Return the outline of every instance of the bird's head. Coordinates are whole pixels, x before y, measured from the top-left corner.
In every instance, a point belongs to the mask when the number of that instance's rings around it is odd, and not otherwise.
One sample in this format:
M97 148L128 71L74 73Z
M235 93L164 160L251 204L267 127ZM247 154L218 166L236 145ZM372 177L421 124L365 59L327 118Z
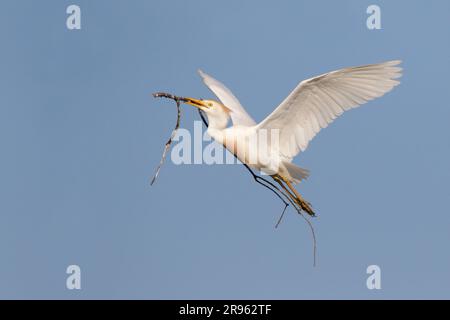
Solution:
M227 126L230 116L230 109L225 106L219 102L212 100L206 100L190 98L185 98L185 103L193 106L205 112L208 118L209 126L211 128L219 129L223 129Z

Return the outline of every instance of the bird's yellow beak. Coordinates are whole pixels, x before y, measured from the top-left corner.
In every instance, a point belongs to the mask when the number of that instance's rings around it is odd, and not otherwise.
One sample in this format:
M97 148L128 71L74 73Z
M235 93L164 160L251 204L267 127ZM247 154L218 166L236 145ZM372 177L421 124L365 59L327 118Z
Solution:
M192 98L185 98L184 102L187 104L191 105L201 110L208 108L208 106L201 100L196 99Z

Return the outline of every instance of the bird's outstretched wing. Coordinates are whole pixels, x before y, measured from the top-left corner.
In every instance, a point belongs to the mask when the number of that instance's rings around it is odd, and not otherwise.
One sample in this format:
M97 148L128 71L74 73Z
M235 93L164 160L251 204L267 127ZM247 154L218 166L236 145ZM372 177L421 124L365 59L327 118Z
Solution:
M347 68L324 74L301 82L273 112L257 126L257 129L279 129L279 151L281 156L288 160L307 148L308 144L321 129L326 127L337 117L345 111L363 104L368 101L381 96L388 92L400 83L395 79L400 77L402 69L398 66L402 61L389 61L383 63Z
M217 80L200 70L198 70L199 75L201 76L205 84L218 98L227 108L231 110L230 115L234 125L252 126L257 124L245 110L242 106L238 100L228 88L223 84Z

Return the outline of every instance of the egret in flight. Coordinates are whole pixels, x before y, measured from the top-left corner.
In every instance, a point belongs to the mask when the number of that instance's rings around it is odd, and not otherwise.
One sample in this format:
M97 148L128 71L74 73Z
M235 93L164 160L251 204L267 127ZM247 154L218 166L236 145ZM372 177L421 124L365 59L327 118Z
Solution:
M183 102L196 107L205 112L209 123L207 131L210 136L232 153L242 162L255 169L270 175L282 188L291 201L313 217L314 212L308 202L304 200L293 185L308 177L309 171L292 163L295 156L307 149L309 143L321 129L325 128L335 119L345 111L359 106L375 98L380 97L391 90L400 83L397 78L401 77L402 68L398 66L402 61L396 60L381 63L347 68L323 74L300 82L297 86L272 113L259 123L255 122L228 88L223 84L200 70L199 73L207 87L215 94L220 101L185 98ZM269 162L262 154L261 149L269 156ZM261 141L252 137L267 137ZM232 126L227 126L231 118ZM272 136L271 132L277 133Z

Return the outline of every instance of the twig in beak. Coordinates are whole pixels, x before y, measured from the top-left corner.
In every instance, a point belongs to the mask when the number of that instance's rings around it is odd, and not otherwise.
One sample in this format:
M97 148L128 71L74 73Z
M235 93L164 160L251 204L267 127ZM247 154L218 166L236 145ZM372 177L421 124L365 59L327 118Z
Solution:
M168 93L162 92L158 92L151 94L156 98L166 98L171 99L177 101L185 102L189 101L189 99L182 97L176 96Z
M159 174L161 168L165 160L167 153L170 148L172 142L179 128L181 115L180 101L184 101L186 99L179 97L175 96L165 93L155 93L152 95L156 98L161 97L172 99L176 102L177 110L177 119L176 124L168 141L166 142L162 156L162 157L153 177L151 181L152 186L155 182Z

